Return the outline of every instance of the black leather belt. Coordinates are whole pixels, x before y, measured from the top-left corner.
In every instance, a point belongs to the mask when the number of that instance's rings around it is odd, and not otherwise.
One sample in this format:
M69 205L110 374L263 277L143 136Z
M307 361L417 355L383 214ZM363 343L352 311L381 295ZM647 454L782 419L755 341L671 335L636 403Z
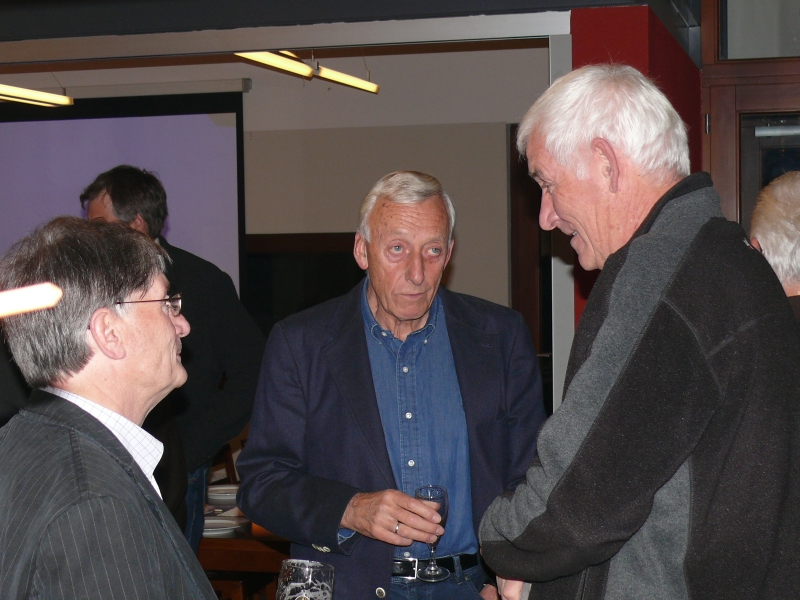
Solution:
M417 572L427 567L430 561L428 560L406 558L402 559L394 558L392 564L392 576L410 579L416 579ZM464 570L477 566L479 562L477 554L458 554L461 569ZM439 566L448 569L451 573L455 573L454 556L437 557L436 562Z

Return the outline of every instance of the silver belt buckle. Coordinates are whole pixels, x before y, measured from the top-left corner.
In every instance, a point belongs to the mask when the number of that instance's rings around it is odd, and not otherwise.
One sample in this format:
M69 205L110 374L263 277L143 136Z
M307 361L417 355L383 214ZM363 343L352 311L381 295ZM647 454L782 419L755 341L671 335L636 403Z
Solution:
M397 576L402 579L413 580L417 579L418 563L418 559L414 558L403 558L399 559L394 559L403 562L408 562L413 563L413 574L409 576L410 575L402 576Z

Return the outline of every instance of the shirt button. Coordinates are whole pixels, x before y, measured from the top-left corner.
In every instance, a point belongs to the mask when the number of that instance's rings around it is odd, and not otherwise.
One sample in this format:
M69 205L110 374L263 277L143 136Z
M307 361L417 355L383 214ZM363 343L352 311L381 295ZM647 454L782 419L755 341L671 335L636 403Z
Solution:
M409 460L407 464L408 464L409 467L413 467L415 465L415 461L412 459L413 460Z
M380 587L378 588L377 588L375 592L377 597L380 598L385 598L386 594L384 588Z
M402 370L404 373L408 373L409 371L408 367L406 366L402 368Z
M427 344L428 343L428 339L425 339L423 343L423 344Z
M403 555L404 557L409 558L410 556L410 552L404 552Z
M382 332L382 336L385 337L387 337L387 333L386 332Z
M412 417L413 416L411 412L407 412L405 415L406 419L411 419Z

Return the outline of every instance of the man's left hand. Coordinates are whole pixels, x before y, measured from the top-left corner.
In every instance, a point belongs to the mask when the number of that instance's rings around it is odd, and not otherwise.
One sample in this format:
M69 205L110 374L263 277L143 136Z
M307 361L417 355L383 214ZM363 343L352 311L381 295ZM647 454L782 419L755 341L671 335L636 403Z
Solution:
M480 597L486 600L500 600L497 589L494 585L488 584L480 591Z

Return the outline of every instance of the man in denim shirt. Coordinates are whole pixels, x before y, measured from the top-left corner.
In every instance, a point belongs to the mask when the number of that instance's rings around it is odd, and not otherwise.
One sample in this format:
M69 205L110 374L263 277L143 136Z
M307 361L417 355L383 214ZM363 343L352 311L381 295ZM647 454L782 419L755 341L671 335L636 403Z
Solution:
M544 418L539 370L533 346L522 316L508 309L439 287L453 248L454 207L436 178L418 172L397 172L380 179L363 201L353 254L368 277L348 294L276 324L267 346L248 443L237 464L243 480L238 500L243 511L255 522L293 541L292 556L331 563L335 569L336 598L448 599L498 597L479 560L476 524L493 496L516 487L535 453L535 437ZM414 499L415 489L428 484L442 485L449 491L450 509L445 531L433 506ZM423 583L417 576L430 558L427 544L440 538L436 561L452 573L445 581Z

